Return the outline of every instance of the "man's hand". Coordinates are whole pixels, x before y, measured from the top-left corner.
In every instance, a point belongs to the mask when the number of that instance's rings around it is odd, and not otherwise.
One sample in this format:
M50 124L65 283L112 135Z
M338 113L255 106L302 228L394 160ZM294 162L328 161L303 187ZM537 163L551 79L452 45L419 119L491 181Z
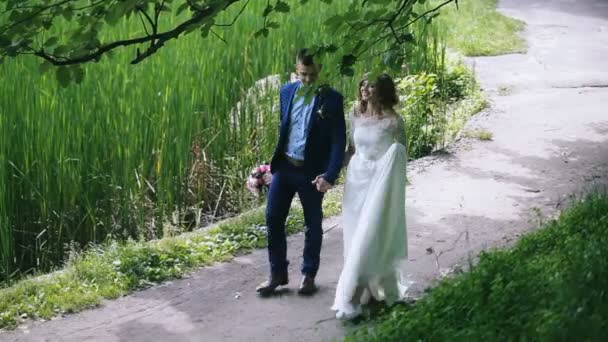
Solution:
M332 186L329 182L326 181L322 175L318 175L312 182L312 184L316 186L317 190L324 193L329 190Z
M269 173L267 173L262 176L262 177L266 185L270 185L272 181L272 175Z

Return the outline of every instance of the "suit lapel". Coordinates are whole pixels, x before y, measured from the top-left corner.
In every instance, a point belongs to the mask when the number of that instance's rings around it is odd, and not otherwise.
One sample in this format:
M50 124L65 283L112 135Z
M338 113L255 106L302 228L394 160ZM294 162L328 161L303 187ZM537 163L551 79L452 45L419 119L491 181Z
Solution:
M287 105L284 111L283 116L283 122L287 124L290 119L291 115L290 114L292 109L293 103L293 102L298 85L297 83L293 83L291 87L288 92L288 98Z
M308 128L307 133L309 136L311 131L314 123L316 121L317 113L319 105L319 97L317 96L316 95L313 99L313 105L308 124Z

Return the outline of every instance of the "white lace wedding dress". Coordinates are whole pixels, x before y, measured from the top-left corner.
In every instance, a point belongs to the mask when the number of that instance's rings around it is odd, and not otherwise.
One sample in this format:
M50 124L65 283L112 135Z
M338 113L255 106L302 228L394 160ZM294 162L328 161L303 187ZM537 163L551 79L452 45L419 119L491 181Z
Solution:
M406 165L407 167L406 144L404 124L401 117L386 117L381 119L351 116L351 140L355 145L355 153L348 164L343 200L343 214L344 264L337 287L333 310L337 311L336 318L352 318L360 312L361 305L353 305L353 298L358 287L365 288L357 302L365 305L372 296L377 300L383 300L389 305L403 298L406 288L403 284L399 264L407 258L407 241L405 207Z

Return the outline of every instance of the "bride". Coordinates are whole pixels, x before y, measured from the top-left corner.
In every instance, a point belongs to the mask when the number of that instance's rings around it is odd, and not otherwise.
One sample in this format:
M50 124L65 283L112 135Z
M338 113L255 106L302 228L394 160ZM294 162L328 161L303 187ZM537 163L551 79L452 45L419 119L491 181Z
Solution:
M407 258L407 241L405 211L406 165L407 165L405 129L403 119L393 108L398 102L395 85L390 76L383 74L373 83L364 80L359 83L359 105L351 116L351 146L355 150L347 170L343 200L343 216L344 264L337 287L333 308L338 319L351 319L361 314L361 306L367 303L372 297L376 300L385 302L389 305L403 298L406 287L401 282L399 263Z

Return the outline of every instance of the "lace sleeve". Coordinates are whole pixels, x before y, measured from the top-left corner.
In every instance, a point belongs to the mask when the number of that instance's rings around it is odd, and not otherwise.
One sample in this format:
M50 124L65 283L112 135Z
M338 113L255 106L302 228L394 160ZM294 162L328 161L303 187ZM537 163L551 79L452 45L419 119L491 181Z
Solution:
M396 120L397 122L395 126L395 140L405 146L407 146L407 141L405 127L404 121L401 115L398 115Z

